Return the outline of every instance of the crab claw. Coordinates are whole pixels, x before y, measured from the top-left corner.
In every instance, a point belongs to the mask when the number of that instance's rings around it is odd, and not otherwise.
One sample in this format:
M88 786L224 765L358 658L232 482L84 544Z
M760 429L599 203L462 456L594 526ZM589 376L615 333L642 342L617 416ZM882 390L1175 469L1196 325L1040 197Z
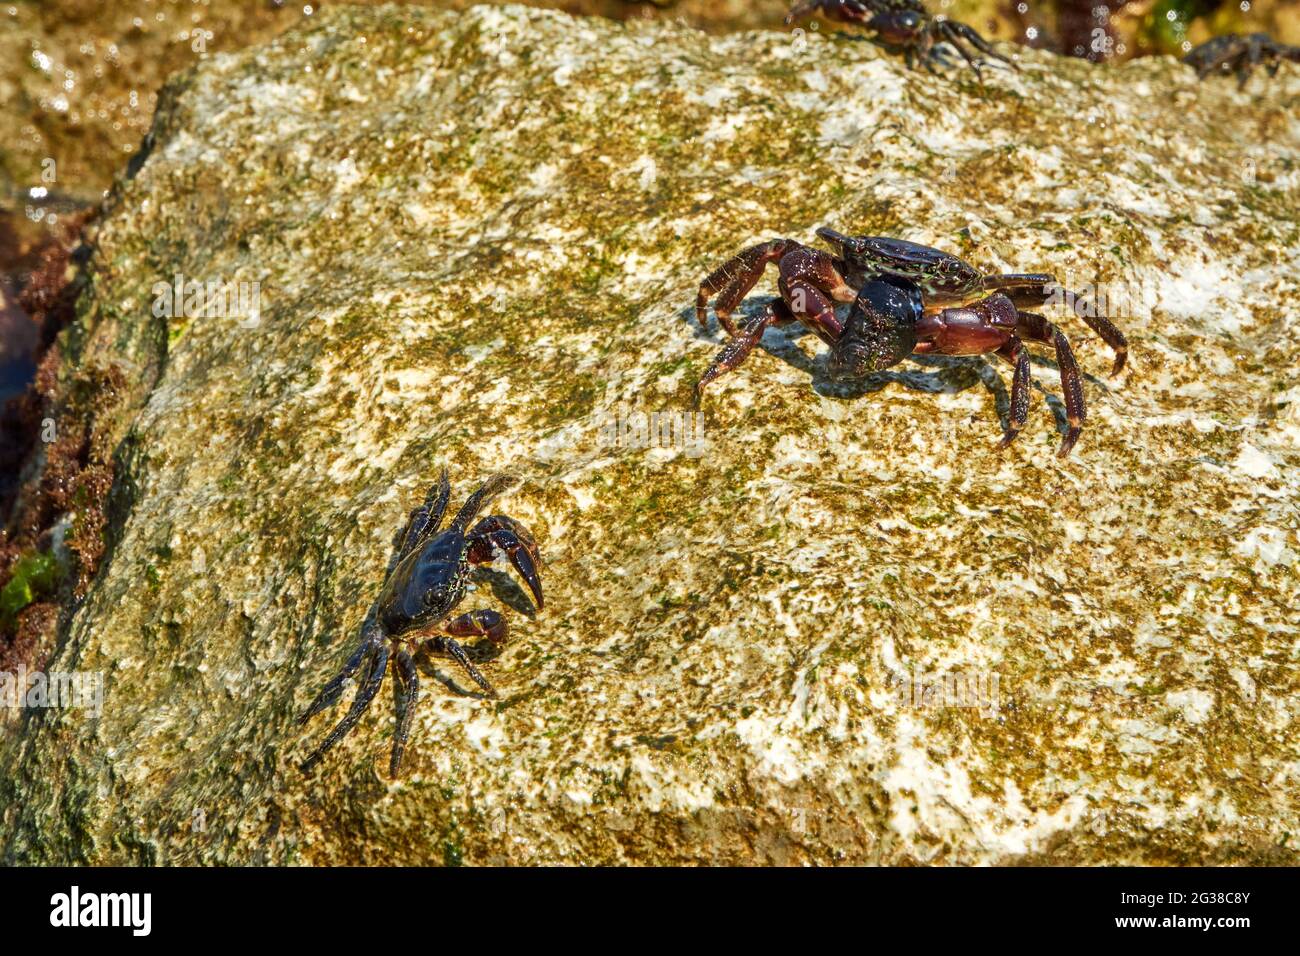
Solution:
M537 567L535 544L530 548L517 538L513 543L505 542L501 545L508 555L515 569L528 586L539 611L544 607L544 601L541 582ZM513 537L508 532L501 537Z
M540 555L536 543L528 531L514 519L501 515L494 515L482 519L469 534L470 546L467 558L471 563L485 563L491 561L494 550L498 548L505 552L517 572L528 586L538 609L543 609L544 601L538 566L540 562Z

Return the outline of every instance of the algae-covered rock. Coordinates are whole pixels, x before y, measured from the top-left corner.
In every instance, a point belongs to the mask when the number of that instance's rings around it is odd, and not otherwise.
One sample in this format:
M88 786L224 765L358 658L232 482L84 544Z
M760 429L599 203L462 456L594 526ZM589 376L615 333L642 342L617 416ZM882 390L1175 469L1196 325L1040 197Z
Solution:
M163 91L150 152L104 213L77 324L66 334L69 362L117 367L126 382L98 427L117 448L104 559L47 668L105 675L102 708L28 710L0 750L3 859L10 862L638 862L1296 862L1297 806L1297 465L1300 459L1296 277L1300 268L1300 70L1240 93L1163 57L1112 68L1025 52L1020 71L917 73L871 45L764 32L715 38L666 24L624 25L520 7L476 7L462 14L329 6L302 29L255 50L212 57ZM990 271L1044 271L1106 298L1133 346L1129 371L1107 380L1110 352L1063 308L1052 313L1075 342L1091 417L1071 460L1052 457L1065 420L1053 358L1038 359L1029 423L1010 451L998 453L1010 376L990 360L917 358L850 390L829 383L815 337L781 329L693 408L693 386L723 341L693 321L698 280L741 246L780 234L811 242L817 225L937 244ZM486 475L504 470L525 479L498 502L540 540L548 605L537 616L501 567L481 570L463 608L503 609L513 639L488 672L502 699L470 697L455 666L431 660L401 779L385 774L394 722L390 689L312 777L296 769L342 709L299 729L293 719L344 661L382 577L393 531L445 465L458 503ZM201 314L191 282L231 291L222 314ZM743 306L752 315L775 286L770 275Z

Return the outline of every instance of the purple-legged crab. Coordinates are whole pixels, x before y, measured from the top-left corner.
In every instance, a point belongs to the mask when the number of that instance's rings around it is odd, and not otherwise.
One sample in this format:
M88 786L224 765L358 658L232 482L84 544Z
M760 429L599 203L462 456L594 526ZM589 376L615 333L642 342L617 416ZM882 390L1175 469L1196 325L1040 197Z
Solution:
M945 42L955 49L972 68L982 81L981 67L986 61L970 53L967 43L977 51L1016 68L1011 60L997 51L975 29L964 23L930 15L919 0L796 0L785 19L787 25L807 16L818 13L832 20L863 26L874 31L878 39L887 46L902 49L909 67L914 67L918 60L928 69L933 69L933 62L942 62L936 46Z
M1021 310L1021 306L1042 306L1058 296L1073 301L1049 274L986 275L960 258L923 245L884 237L846 236L826 227L816 233L835 248L835 255L788 239L775 239L745 249L703 280L696 301L697 320L705 327L708 302L716 293L715 311L720 324L732 337L697 384L698 391L745 360L769 326L801 322L832 348L827 369L835 379L856 379L894 365L910 354L974 355L995 353L1014 365L1009 424L1000 447L1010 445L1027 419L1031 367L1025 341L1053 345L1060 373L1069 427L1057 455L1067 457L1080 434L1086 412L1079 370L1066 336L1043 316ZM779 296L738 330L729 316L761 277L768 263L777 263ZM1116 353L1112 376L1123 368L1127 354L1127 339L1107 318L1075 305L1075 311ZM844 323L835 313L835 302L854 303Z
M1265 64L1270 76L1274 76L1283 60L1300 63L1300 48L1280 43L1263 33L1243 35L1233 33L1216 37L1198 46L1185 56L1183 62L1193 67L1201 80L1214 72L1237 73L1239 89L1244 87L1252 71L1257 65Z
M419 695L418 675L413 653L425 652L454 659L490 697L497 694L472 661L469 650L455 638L485 637L494 657L507 641L507 623L497 611L482 608L450 617L465 594L471 566L491 561L497 548L506 554L533 594L538 610L544 605L538 569L539 553L532 537L517 521L502 515L487 516L470 527L482 507L516 480L506 475L493 476L468 498L444 531L438 532L451 492L445 469L421 506L412 511L403 530L396 537L384 584L363 625L361 642L339 673L325 686L298 720L302 725L341 696L346 682L365 664L364 673L349 711L300 768L309 772L335 744L352 730L379 690L391 661L398 684L398 723L390 758L390 776L398 773Z

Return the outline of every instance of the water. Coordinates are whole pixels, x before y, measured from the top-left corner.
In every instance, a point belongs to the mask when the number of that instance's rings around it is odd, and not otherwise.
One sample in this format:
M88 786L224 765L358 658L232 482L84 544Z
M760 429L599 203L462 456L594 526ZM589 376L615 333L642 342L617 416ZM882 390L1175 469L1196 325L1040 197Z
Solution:
M37 343L37 331L35 325L12 301L5 293L4 287L0 284L0 403L22 392L31 381L35 373L33 353Z
M35 364L27 359L0 364L0 404L17 395L21 394L31 382L35 373Z

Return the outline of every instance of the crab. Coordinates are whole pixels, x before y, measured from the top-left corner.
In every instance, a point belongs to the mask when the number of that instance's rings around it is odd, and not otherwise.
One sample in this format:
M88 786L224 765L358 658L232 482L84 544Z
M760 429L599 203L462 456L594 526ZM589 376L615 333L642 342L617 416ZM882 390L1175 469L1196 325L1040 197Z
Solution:
M1185 56L1183 62L1195 68L1201 80L1214 72L1237 73L1239 89L1244 87L1254 67L1264 62L1271 77L1275 75L1282 61L1300 62L1300 48L1280 43L1263 33L1243 35L1233 33L1216 37L1198 46Z
M1075 301L1075 312L1116 352L1111 376L1123 370L1127 354L1127 338L1104 316L1094 314L1046 274L985 274L958 257L924 245L880 236L849 237L824 226L816 234L834 248L834 254L787 239L775 239L747 248L706 277L700 285L696 303L697 320L706 328L708 303L716 294L715 313L730 339L697 384L697 393L745 360L768 327L800 322L831 347L828 370L834 379L851 380L891 367L912 353L952 355L998 354L1014 366L1009 422L1000 447L1008 447L1026 423L1031 369L1025 342L1051 345L1056 351L1069 427L1057 453L1063 458L1069 455L1081 432L1086 412L1079 369L1066 335L1044 317L1020 310L1022 306L1041 306L1057 299ZM778 296L738 329L730 315L757 282L770 262L778 264ZM835 303L853 303L845 322L835 312Z
M354 727L379 690L390 664L398 684L397 725L390 758L390 776L398 774L420 691L415 656L422 652L454 659L488 696L496 697L495 690L470 659L473 649L462 645L456 638L484 637L492 656L499 654L507 639L507 623L497 611L485 608L451 616L463 598L472 565L490 562L498 549L504 552L529 588L539 611L544 605L538 566L541 558L532 536L515 519L495 514L470 525L488 502L516 481L511 476L494 475L466 500L444 531L438 531L451 495L446 470L395 538L385 581L363 624L360 642L337 675L326 684L298 721L301 726L340 697L348 680L365 667L351 709L300 766L307 773Z
M962 22L929 15L919 0L797 0L784 19L787 25L817 12L832 20L868 27L888 47L903 49L908 67L914 67L918 59L930 71L934 62L943 62L938 51L938 44L945 42L955 49L971 67L982 82L981 66L986 62L968 49L967 44L979 54L987 55L1016 69L1015 63L997 51L972 27Z

